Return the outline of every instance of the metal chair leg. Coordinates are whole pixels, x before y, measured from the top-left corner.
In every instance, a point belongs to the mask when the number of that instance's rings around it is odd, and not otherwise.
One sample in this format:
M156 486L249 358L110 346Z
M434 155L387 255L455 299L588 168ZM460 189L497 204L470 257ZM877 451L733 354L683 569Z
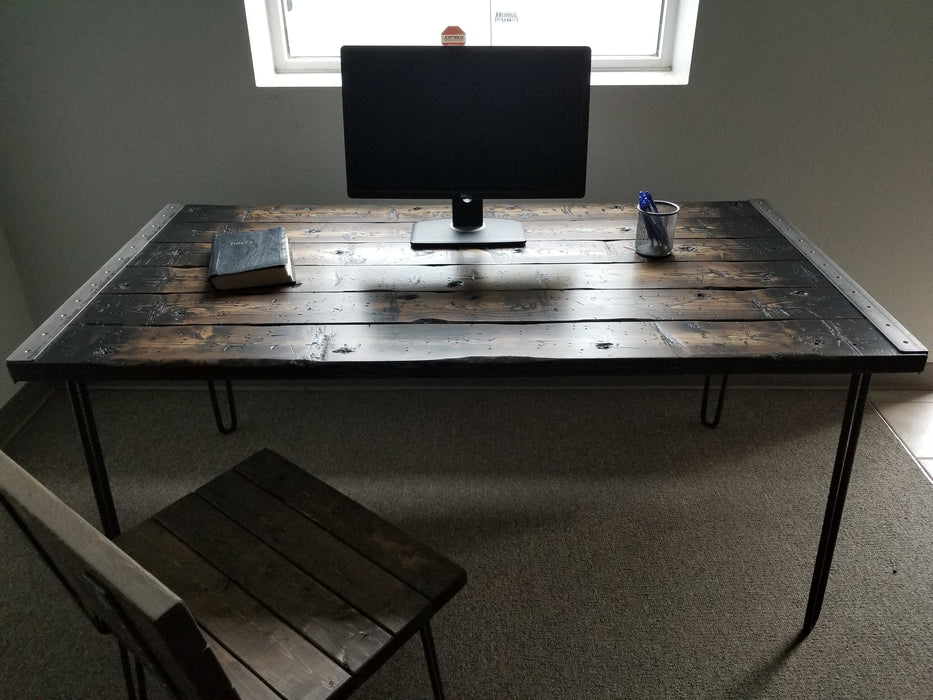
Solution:
M701 411L701 422L708 428L715 428L719 424L723 408L725 394L728 378L728 374L723 374L717 400L717 404L715 410L713 419L709 420L708 409L711 375L705 375L704 390Z
M219 430L223 434L229 434L235 431L237 427L237 418L235 405L232 388L230 380L224 380L230 419L229 425L225 425L221 414L220 407L215 387L214 380L208 380L208 387L216 424Z
M148 700L148 695L146 683L146 678L142 662L137 658L135 661L137 684L138 687L140 700Z
M431 683L432 688L435 700L444 700L444 695L439 666L433 636L429 622L426 622L421 631L422 643Z
M127 696L128 700L138 700L135 684L129 659L129 653L121 644L119 647L120 659L127 691Z
M148 697L145 678L144 667L138 658L133 657L134 664L131 666L130 661L131 655L124 646L119 645L119 650L121 661L121 665L124 675L127 691L127 698L130 700L147 700Z

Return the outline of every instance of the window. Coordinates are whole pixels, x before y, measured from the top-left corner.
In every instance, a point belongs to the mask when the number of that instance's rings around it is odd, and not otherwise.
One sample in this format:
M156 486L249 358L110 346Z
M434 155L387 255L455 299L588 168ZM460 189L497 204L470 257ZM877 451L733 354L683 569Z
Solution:
M593 49L592 85L661 84L686 84L688 80L699 0L469 0L244 0L257 86L340 86L339 48L345 44L439 45L444 31L455 26L463 31L468 45L587 45Z

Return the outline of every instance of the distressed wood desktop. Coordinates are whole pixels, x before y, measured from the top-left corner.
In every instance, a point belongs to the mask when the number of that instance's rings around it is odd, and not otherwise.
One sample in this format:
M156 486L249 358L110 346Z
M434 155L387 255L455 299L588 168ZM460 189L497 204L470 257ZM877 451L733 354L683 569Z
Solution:
M814 626L822 604L871 375L880 372L921 372L927 360L927 350L795 227L762 200L682 205L672 257L648 261L634 253L635 205L549 204L488 208L486 215L519 219L527 229L526 248L443 250L412 250L408 241L412 221L449 215L445 206L238 207L168 204L7 360L14 380L64 380L69 388L105 532L111 536L120 532L86 386L89 380L196 379L219 380L386 376L449 376L672 373L707 376L734 373L846 373L851 377L803 631ZM214 292L207 282L206 265L215 232L284 225L291 243L298 284L293 287L234 293Z

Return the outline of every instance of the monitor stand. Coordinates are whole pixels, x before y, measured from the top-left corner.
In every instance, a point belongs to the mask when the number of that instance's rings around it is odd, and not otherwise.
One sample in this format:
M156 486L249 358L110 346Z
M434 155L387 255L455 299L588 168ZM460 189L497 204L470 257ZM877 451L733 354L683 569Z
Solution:
M517 221L506 219L483 219L483 200L463 194L452 198L452 219L439 219L416 222L413 227L411 237L411 247L416 248L452 248L525 247L526 238L523 225Z

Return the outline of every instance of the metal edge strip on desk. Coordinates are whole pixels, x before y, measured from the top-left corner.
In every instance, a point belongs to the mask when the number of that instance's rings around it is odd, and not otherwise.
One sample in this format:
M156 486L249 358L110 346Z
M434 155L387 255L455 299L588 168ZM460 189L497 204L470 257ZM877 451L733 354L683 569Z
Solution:
M835 287L849 299L864 316L876 326L877 330L885 336L900 353L926 352L926 348L882 306L874 299L837 264L822 251L793 224L775 210L773 206L765 199L753 199L749 202L796 247L806 258L818 268Z
M149 241L168 225L181 209L183 205L175 203L169 203L161 210L103 266L66 301L8 357L8 362L35 360L39 355L63 330L106 286L109 281L129 264L142 250Z

